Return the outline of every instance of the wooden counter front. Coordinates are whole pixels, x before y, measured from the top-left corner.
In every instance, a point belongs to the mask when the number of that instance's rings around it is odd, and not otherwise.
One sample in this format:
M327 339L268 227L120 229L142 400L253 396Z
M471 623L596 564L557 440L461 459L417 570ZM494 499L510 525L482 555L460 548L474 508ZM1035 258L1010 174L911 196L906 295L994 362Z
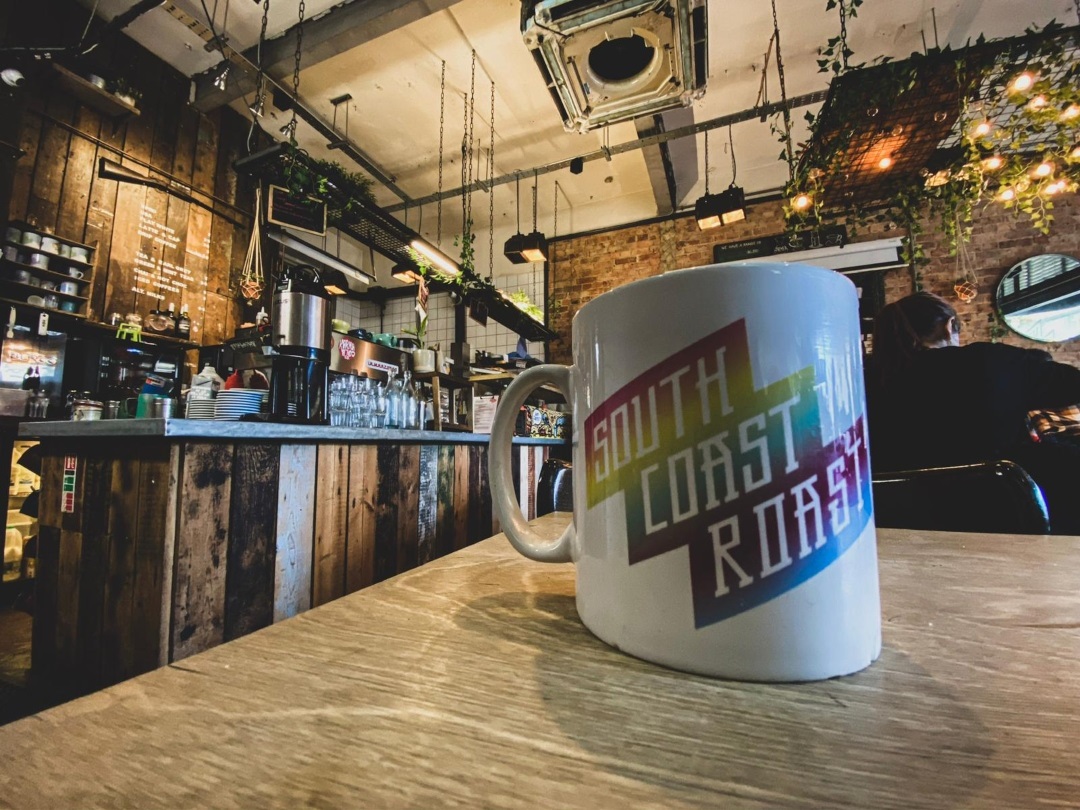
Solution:
M33 646L33 677L72 691L87 691L183 658L356 591L498 532L488 487L486 437L401 432L380 441L323 428L324 441L291 438L288 429L275 438L265 425L246 432L264 434L246 441L240 424L221 435L96 435L120 426L90 427L79 435L50 435L47 426L37 426L43 449L40 539ZM534 473L554 443L528 442L515 455L523 471ZM525 477L523 500L531 501L536 478ZM75 432L74 425L58 425L53 432Z

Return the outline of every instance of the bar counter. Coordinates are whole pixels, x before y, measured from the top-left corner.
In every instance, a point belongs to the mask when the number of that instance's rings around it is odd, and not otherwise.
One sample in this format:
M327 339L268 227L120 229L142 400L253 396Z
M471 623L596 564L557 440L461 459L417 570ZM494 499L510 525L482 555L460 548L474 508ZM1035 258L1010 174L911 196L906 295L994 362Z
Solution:
M590 635L575 615L573 567L529 562L496 537L272 627L117 686L1 728L0 807L259 808L336 807L661 808L1009 808L1075 805L1080 792L1075 743L1080 733L1080 599L1080 538L989 535L879 530L884 646L880 660L854 676L796 686L727 682L676 672L622 655ZM554 537L566 515L549 515L536 523Z
M453 432L374 430L248 422L171 419L126 419L23 424L19 436L40 439L43 453L32 666L33 679L65 692L82 693L181 659L388 578L496 533L487 478L487 435ZM543 459L566 442L545 439L517 439L522 500L530 504Z

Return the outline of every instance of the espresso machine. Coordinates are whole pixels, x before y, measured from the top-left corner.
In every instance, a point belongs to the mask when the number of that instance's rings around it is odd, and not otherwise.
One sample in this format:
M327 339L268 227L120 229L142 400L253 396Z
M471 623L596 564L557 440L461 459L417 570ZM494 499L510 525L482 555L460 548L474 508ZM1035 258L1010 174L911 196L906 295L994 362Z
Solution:
M328 372L331 338L331 299L318 270L310 265L287 266L279 280L273 297L271 319L272 372L270 384L270 418L275 421L325 425L328 421Z

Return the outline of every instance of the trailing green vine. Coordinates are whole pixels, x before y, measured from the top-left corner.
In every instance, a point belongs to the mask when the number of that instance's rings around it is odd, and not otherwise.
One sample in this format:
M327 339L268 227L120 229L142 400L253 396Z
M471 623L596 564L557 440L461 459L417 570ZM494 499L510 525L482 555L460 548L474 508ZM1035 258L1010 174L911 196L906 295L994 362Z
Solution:
M866 223L888 220L909 228L908 258L915 269L924 259L918 246L919 224L927 215L935 215L954 255L960 243L970 238L976 206L1001 204L1026 216L1034 228L1046 234L1053 221L1053 200L1063 192L1076 190L1080 181L1080 70L1078 32L1053 22L1041 29L1029 29L1023 36L995 42L979 41L963 49L933 49L901 61L877 60L870 67L854 66L844 82L845 93L835 92L818 114L806 114L813 138L801 154L788 190L785 210L790 227L797 230L839 220L856 229ZM947 75L950 63L960 92L954 136L934 154L935 165L898 186L891 198L869 208L843 199L845 180L853 174L852 155L874 135L874 118L934 76ZM844 36L828 40L818 67L837 76L843 74L843 63L851 53ZM828 0L827 9L843 6L852 17L862 0ZM947 111L934 112L936 122L946 121ZM857 70L862 76L858 83L851 81Z

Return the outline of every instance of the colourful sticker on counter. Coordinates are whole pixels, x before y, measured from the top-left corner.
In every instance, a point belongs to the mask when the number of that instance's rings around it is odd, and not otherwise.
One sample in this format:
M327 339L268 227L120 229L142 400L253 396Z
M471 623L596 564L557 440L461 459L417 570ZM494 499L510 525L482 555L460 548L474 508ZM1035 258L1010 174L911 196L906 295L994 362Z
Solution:
M71 456L65 456L64 463L64 473L62 483L62 492L61 513L74 513L75 492L75 488L77 473L77 457Z
M818 394L813 366L763 388L754 387L745 320L740 320L685 348L636 378L599 406L585 423L586 495L590 509L619 492L624 496L629 562L633 565L688 545L695 624L702 628L767 602L809 579L840 557L862 533L870 520L871 500L864 414L830 443L823 443Z

